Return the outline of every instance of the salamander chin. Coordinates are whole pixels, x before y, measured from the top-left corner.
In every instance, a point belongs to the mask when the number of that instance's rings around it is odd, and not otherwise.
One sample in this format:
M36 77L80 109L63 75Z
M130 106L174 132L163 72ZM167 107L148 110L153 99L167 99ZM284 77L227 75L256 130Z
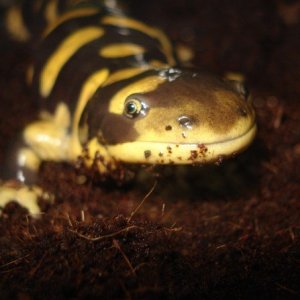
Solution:
M211 163L227 157L230 157L246 149L254 138L257 130L256 124L253 124L247 131L240 135L229 139L208 143L181 143L145 142L132 142L110 146L109 149L110 154L118 160L127 163L159 164L191 164L198 163L200 164Z

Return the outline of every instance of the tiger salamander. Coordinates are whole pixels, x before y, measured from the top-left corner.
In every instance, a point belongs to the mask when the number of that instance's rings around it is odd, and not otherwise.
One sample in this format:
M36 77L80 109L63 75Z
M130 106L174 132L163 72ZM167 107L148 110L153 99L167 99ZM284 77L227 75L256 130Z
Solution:
M30 41L39 34L40 38L33 66L27 74L35 97L41 105L40 118L25 127L14 154L5 170L5 177L18 180L23 186L17 189L3 184L0 191L0 206L4 207L7 202L13 199L27 207L32 214L39 211L35 200L42 190L38 188L29 190L28 185L36 184L36 176L41 162L47 160L76 162L80 156L87 168L95 164L101 173L109 172L118 163L149 164L178 164L211 163L222 157L230 156L245 149L253 139L256 131L255 115L250 96L241 82L223 79L200 70L181 66L170 41L162 31L131 18L122 10L116 1L34 0L25 0L7 10L6 26L11 35L21 41ZM22 197L28 200L23 202Z

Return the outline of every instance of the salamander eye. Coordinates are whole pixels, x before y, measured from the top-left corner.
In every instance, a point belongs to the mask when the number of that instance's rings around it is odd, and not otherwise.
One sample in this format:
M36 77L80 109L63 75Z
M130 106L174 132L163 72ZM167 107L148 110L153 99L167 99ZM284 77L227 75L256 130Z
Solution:
M129 100L131 101L127 101L127 103L125 105L125 111L124 111L127 116L132 118L138 115L141 108L140 102L135 100Z
M132 96L131 96L127 98L124 105L124 115L128 117L129 118L134 118L140 115L143 116L145 116L147 112L148 108L148 106L143 102L136 97Z

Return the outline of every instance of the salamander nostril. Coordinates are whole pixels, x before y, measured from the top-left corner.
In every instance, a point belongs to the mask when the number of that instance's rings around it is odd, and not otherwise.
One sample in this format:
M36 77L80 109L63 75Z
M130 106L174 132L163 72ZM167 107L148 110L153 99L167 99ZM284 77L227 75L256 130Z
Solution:
M191 119L192 118L190 118L187 116L183 116L185 115L178 117L177 121L178 121L181 127L188 129L192 129L193 123Z
M247 117L248 114L246 109L244 108L240 108L242 107L238 108L238 111L239 115L243 117Z

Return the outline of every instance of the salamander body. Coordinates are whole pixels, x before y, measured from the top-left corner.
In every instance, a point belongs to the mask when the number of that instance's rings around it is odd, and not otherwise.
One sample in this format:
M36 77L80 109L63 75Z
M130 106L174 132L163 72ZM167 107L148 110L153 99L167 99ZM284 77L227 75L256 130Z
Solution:
M6 24L9 31L15 38L26 41L40 33L41 37L33 66L30 70L28 80L32 86L33 93L41 105L40 119L28 125L24 130L16 151L14 160L7 168L8 177L16 179L25 184L34 184L41 161L46 160L76 162L80 156L87 168L96 163L99 172L104 173L114 168L117 162L140 164L178 164L209 163L234 154L246 148L253 139L256 131L255 116L250 97L242 83L220 78L200 70L180 66L169 39L159 30L127 16L114 1L28 1L24 0L21 5L12 7L7 13ZM0 205L7 202L7 194L0 192Z

